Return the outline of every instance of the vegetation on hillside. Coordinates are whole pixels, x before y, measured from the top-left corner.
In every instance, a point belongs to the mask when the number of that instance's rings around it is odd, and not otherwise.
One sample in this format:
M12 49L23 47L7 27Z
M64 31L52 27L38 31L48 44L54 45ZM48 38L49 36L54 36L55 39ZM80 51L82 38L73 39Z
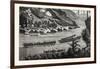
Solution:
M38 28L49 29L53 28L54 29L58 27L58 26L62 27L65 26L77 26L77 25L74 20L78 18L77 17L75 13L70 10L62 9L55 9L45 8L47 9L39 8L25 7L20 7L20 28L27 29L27 30L36 28L40 29Z

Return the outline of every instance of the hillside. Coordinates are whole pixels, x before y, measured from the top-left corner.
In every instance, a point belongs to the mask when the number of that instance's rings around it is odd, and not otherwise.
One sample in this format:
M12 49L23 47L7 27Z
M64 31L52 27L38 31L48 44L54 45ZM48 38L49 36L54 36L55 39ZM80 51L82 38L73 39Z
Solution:
M45 8L47 9L39 8L34 8L26 7L28 8L24 7L20 7L20 26L23 28L29 28L27 29L36 28L55 28L59 26L77 26L76 22L75 21L77 18L76 14L70 10L60 9L55 9Z

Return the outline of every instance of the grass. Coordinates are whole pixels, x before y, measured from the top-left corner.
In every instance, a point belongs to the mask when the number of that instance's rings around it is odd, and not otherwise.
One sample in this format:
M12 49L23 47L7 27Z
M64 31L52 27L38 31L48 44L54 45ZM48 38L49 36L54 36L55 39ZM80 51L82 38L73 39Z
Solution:
M77 58L90 57L89 53L87 51L83 52L82 51L84 50L80 50L76 52L73 52L72 48L68 48L70 49L67 51L65 49L53 50L44 51L43 53L38 54L30 55L23 57L22 61L23 60L36 60L49 59L57 59L70 58Z

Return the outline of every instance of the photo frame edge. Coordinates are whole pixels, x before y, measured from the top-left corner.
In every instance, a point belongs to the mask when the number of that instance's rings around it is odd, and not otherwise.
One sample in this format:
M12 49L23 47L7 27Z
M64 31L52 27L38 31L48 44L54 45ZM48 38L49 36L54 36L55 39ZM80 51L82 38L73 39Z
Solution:
M40 67L49 66L53 66L66 65L70 65L83 64L96 63L96 5L88 5L74 4L67 4L57 3L53 3L39 2L35 2L31 1L33 2L23 1L11 1L11 5L10 14L10 19L11 17L10 21L11 21L10 27L11 25L10 29L11 33L10 31L10 46L11 44L10 50L11 48L10 52L11 56L10 57L10 67L11 69L16 68L21 68L34 67ZM65 6L63 5L68 6L82 7L93 8L94 8L94 41L95 39L94 43L95 47L94 45L95 49L94 47L94 61L82 62L76 62L72 63L74 62L70 63L61 63L53 64L49 64L35 65L25 65L17 66L13 63L15 62L14 59L14 50L15 52L14 47L14 4L17 4L15 3L20 3L21 4L25 3L28 4L26 3L38 4L38 3L42 5L42 4L49 5L47 4L51 5L55 5L60 6L58 5L62 6L60 5Z

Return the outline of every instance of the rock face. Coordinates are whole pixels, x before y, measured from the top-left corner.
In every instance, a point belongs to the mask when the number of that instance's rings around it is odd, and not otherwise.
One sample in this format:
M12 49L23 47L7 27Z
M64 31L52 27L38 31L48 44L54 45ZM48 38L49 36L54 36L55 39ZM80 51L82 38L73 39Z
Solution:
M91 21L91 17L88 17L85 21L86 26L90 34L90 30L91 26L90 28Z
M84 41L88 44L90 44L90 37L91 29L90 31L91 26L90 28L91 21L91 17L88 17L86 21L85 20L86 28L85 30L84 28L82 35L84 39Z

